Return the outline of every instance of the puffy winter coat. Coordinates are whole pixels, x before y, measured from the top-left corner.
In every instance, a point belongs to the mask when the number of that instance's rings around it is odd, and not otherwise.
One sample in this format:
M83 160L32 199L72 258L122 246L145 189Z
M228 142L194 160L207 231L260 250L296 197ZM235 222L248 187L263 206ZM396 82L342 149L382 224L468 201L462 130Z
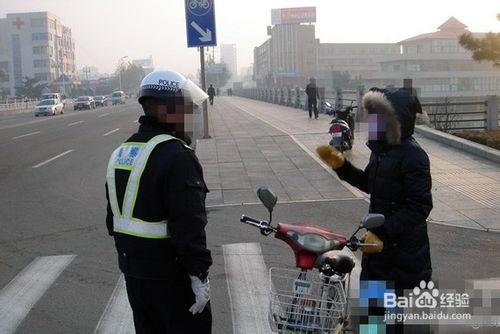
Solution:
M383 114L386 121L386 131L384 140L371 141L367 144L372 152L368 164L364 170L360 170L347 161L337 172L340 178L370 194L370 212L383 214L386 218L383 226L371 230L383 240L385 246L381 254L363 254L361 280L380 280L393 281L396 288L411 289L422 280L430 281L432 272L429 243L426 220L432 208L430 164L428 156L412 136L414 130L415 114L422 111L418 99L408 90L401 90L368 92L363 99L364 110L371 114Z

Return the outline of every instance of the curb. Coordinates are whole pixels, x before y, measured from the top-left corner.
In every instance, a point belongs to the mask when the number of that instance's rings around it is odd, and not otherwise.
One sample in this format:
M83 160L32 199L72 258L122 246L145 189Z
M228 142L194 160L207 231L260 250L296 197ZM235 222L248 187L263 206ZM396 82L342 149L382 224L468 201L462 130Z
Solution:
M415 132L423 136L464 151L489 160L500 164L500 151L481 144L476 143L453 135L449 134L424 126L420 125L415 125Z

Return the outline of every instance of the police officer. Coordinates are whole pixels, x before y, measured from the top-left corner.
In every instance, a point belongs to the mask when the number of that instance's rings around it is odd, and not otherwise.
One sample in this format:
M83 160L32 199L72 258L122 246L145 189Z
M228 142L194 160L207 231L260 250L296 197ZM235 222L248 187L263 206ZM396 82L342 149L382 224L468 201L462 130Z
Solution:
M138 100L146 114L140 117L138 132L134 134L113 152L109 161L107 172L106 194L108 201L106 222L109 234L113 236L118 254L119 267L125 278L128 296L133 313L136 333L211 333L210 291L207 271L213 262L206 244L205 226L207 222L205 207L205 198L208 191L204 181L201 165L190 147L193 107L206 99L207 95L193 83L178 73L171 71L154 71L143 79Z

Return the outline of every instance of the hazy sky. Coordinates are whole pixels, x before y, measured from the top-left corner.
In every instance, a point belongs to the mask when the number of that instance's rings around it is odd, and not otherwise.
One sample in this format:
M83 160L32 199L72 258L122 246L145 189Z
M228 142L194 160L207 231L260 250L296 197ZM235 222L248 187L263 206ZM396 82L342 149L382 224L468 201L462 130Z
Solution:
M215 0L218 43L236 43L239 69L253 63L253 48L266 40L266 26L270 24L270 8L317 6L316 36L323 42L396 42L418 34L435 31L437 27L452 15L467 25L472 32L500 31L500 23L496 19L496 14L500 12L500 0L488 0L463 1L455 0L421 0L412 2L399 0L287 0ZM199 65L199 56L196 49L187 49L184 4L184 0L0 0L0 17L5 17L6 13L37 11L49 11L59 16L63 23L71 28L76 44L77 67L97 66L101 72L112 72L116 66L120 57L143 58L153 54L155 66L195 74Z

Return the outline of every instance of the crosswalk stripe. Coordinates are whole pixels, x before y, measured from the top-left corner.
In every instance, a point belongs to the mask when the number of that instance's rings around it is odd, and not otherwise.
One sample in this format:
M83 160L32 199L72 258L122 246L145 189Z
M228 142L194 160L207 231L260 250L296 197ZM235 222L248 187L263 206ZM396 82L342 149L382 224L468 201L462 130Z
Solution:
M271 333L267 318L269 301L269 285L266 265L263 260L261 248L258 243L241 243L237 244L229 244L223 245L223 250L229 295L232 311L233 333L238 334L254 333L256 334Z
M104 334L108 333L117 334L122 334L135 333L132 310L129 303L126 288L125 280L123 275L120 275L111 297L110 298L106 307L98 323L94 333L100 333Z
M61 255L57 256L52 256L38 257L33 261L22 271L6 286L0 292L0 333L4 334L13 333L32 308L67 266L72 262L76 255Z

